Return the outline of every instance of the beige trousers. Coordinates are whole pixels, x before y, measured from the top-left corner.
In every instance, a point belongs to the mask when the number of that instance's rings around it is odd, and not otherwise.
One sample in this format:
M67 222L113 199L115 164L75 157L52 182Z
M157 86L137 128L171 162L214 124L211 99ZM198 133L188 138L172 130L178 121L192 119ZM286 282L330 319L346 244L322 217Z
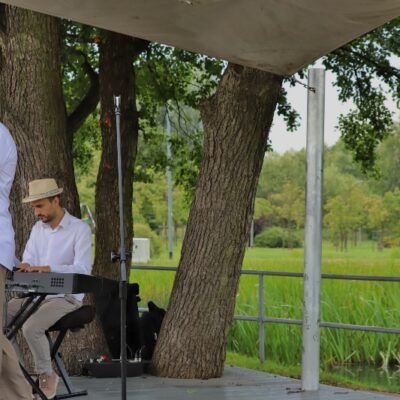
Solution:
M16 354L10 342L6 338L3 333L3 308L5 299L4 292L6 269L0 265L0 347L0 400L31 400L32 398L30 385L26 381L20 368Z
M65 315L81 307L82 303L76 300L74 297L66 295L65 297L60 297L47 299L41 304L36 312L31 316L27 320L22 327L23 335L32 353L34 360L36 372L40 374L44 373L51 374L53 370L52 367L49 343L45 333L52 325ZM14 317L21 307L26 299L13 299L8 302L7 311L7 316L8 320ZM21 354L15 339L13 345L21 361Z

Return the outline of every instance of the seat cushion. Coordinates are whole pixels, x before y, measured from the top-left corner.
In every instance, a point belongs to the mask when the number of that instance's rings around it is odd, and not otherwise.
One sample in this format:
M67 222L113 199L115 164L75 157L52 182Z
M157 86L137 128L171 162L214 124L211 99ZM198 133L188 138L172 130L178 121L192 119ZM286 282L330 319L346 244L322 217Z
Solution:
M60 319L52 326L47 331L59 331L68 329L73 330L82 327L86 324L90 323L94 319L95 315L95 307L90 305L85 305L74 311L67 314Z

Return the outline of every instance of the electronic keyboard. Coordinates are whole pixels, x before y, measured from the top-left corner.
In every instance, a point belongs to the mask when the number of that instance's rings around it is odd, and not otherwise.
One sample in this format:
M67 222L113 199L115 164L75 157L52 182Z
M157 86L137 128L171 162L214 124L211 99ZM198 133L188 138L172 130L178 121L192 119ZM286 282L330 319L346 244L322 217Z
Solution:
M63 273L43 272L39 273L35 272L13 272L12 278L7 280L5 286L7 291L41 294L72 294L94 292L103 290L103 286L110 280L90 275L70 273Z

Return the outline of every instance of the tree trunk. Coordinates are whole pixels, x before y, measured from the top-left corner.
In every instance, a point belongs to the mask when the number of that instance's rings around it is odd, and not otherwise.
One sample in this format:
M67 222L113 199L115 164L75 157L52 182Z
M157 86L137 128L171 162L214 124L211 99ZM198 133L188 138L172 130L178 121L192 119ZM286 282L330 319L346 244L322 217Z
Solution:
M18 165L11 198L11 208L16 235L17 256L21 257L32 226L35 220L33 212L29 206L21 204L21 199L27 195L28 181L52 176L64 190L62 197L62 204L73 215L80 216L79 199L75 182L71 143L67 140L66 125L67 119L63 95L60 62L60 19L0 4L0 118L9 129L16 142L18 151ZM65 341L64 352L66 363L77 363L77 355L77 343L78 337L74 337L74 342ZM30 352L24 346L25 352L29 360Z
M229 65L214 96L205 103L202 109L202 116L204 127L204 155L195 195L191 209L178 270L168 308L153 357L153 370L157 375L181 378L209 378L222 376L228 333L233 317L241 266L249 233L258 178L262 166L268 135L282 82L281 77L265 72L235 65Z
M101 111L102 154L97 177L95 206L97 231L96 232L96 252L94 269L96 274L119 280L119 264L111 264L110 257L112 251L118 251L120 246L119 229L118 176L117 163L117 144L113 95L121 95L121 123L122 165L123 181L125 245L128 252L132 247L133 228L132 205L133 181L133 169L137 150L138 132L138 114L136 108L135 77L133 62L138 49L143 41L112 32L104 32L100 46L100 62L99 66Z
M132 199L133 193L133 171L137 148L138 134L138 114L136 108L135 77L133 62L136 57L148 46L148 42L112 32L103 31L100 47L99 74L100 86L101 117L100 121L102 134L102 154L97 177L95 202L96 224L95 260L93 274L119 280L119 263L111 264L111 251L120 251L119 222L118 172L117 165L117 143L113 95L121 95L121 128L124 218L125 245L127 251L131 251L133 232ZM98 341L94 347L97 354L107 349L102 333L98 326L90 326L89 331ZM119 315L109 317L119 319ZM130 258L126 265L129 267Z
M28 206L22 205L21 200L27 194L28 182L34 179L53 177L64 190L62 197L63 204L73 215L80 215L79 201L74 176L72 153L67 141L66 130L66 115L62 89L60 62L60 19L5 5L0 5L0 118L9 129L16 142L18 150L18 165L11 200L14 225L16 232L17 256L21 256L34 220L34 215Z

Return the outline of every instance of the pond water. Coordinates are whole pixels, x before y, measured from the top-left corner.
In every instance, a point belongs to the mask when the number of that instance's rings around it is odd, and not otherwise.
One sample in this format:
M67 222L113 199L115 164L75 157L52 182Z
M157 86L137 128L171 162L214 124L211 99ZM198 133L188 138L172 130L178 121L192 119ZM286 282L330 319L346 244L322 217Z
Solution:
M333 372L349 378L356 379L361 382L372 383L378 384L384 386L389 389L390 388L400 387L400 368L391 368L386 370L381 368L372 366L356 365L347 365L343 366L337 366L330 368L329 372Z

